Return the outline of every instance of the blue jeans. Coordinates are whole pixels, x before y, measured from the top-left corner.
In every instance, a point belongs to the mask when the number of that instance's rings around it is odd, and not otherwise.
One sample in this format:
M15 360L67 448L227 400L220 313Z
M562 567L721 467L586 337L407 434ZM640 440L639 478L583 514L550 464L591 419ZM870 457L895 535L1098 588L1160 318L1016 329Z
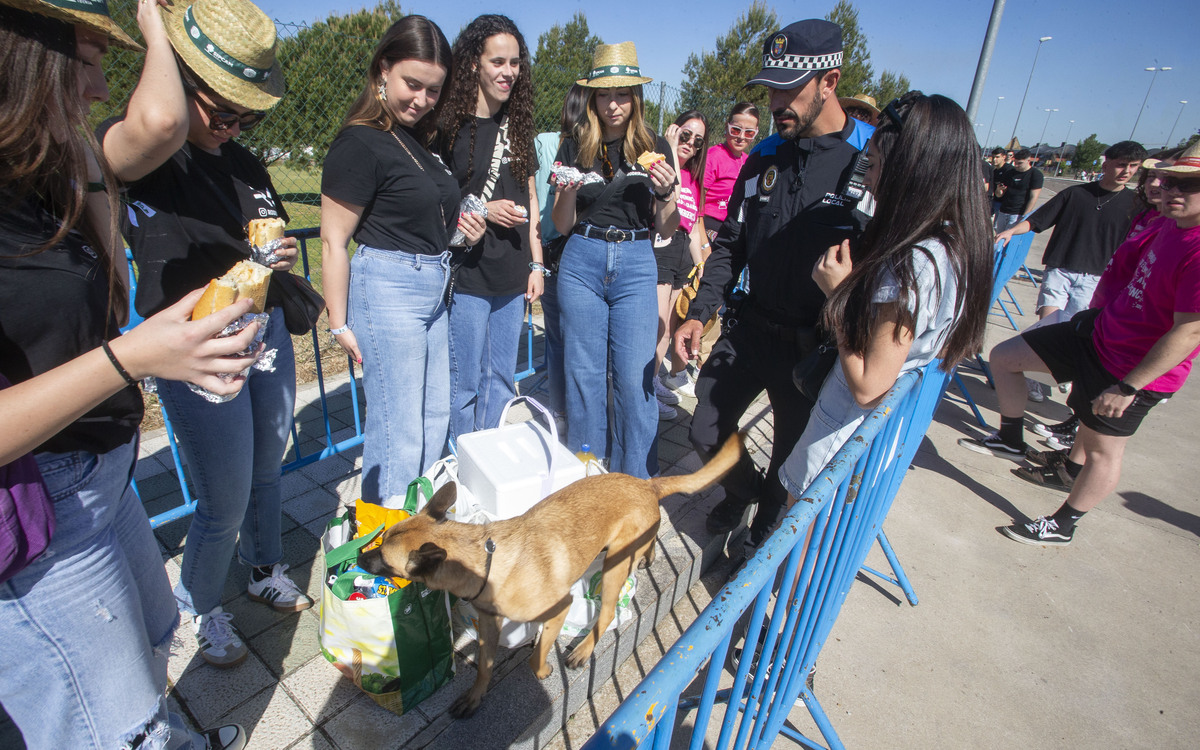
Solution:
M363 500L395 507L401 506L407 485L441 457L447 440L450 410L450 388L448 323L444 301L450 274L449 251L437 257L359 246L351 262L348 326L353 330L363 357L363 385L367 403L361 489Z
M267 350L277 349L273 373L250 369L243 390L229 402L215 404L192 392L184 382L158 380L158 394L170 417L181 453L186 458L198 505L189 528L176 595L181 609L190 614L209 612L219 604L236 542L239 558L249 565L268 566L281 561L281 464L293 419L296 389L295 363L291 338L286 329L280 307L272 311L264 341Z
M615 243L573 235L566 245L560 265L558 286L563 336L569 449L578 452L584 443L599 457L607 451L611 470L643 478L658 474L657 447L658 410L653 392L657 330L657 263L649 240ZM614 407L611 426L608 419L606 373L611 370Z
M544 341L544 359L546 367L548 402L546 406L556 415L564 414L566 409L563 343L558 288L558 274L545 278L543 294L540 298L543 313Z
M508 401L516 396L514 378L525 308L524 295L484 296L456 293L449 314L450 399L451 403L450 436L454 438L478 430L498 427L501 412Z
M129 484L136 457L135 441L100 455L82 452L40 454L36 457L54 505L57 525L49 549L29 566L0 586L0 702L23 734L27 748L109 749L124 746L142 733L147 734L142 748L188 747L195 738L177 715L168 715L165 697L169 648L179 617L160 553L143 508Z

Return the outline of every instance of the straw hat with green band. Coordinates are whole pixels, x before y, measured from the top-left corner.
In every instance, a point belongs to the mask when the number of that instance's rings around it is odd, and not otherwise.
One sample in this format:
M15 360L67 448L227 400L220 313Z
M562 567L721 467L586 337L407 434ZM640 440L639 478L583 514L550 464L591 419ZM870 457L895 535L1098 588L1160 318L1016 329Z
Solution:
M639 85L651 82L652 78L642 76L638 63L635 45L630 41L611 45L599 44L595 50L592 68L586 78L577 81L577 85L593 88L615 88Z
M0 0L0 4L71 23L82 25L106 36L114 43L120 46L137 51L144 51L143 47L134 40L111 19L107 0Z
M286 91L283 74L276 57L277 36L274 22L249 0L197 0L189 5L183 0L176 0L172 6L161 11L166 31L176 53L215 93L233 103L252 110L267 110L274 106Z

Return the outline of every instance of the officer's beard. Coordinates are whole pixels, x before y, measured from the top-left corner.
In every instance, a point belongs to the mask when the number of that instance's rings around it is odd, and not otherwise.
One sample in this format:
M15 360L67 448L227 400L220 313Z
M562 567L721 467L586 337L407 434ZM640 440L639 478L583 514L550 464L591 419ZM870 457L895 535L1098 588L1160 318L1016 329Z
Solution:
M802 114L797 113L793 108L782 108L771 111L778 132L785 140L794 140L808 134L813 124L820 114L823 108L819 87L814 92L814 96Z

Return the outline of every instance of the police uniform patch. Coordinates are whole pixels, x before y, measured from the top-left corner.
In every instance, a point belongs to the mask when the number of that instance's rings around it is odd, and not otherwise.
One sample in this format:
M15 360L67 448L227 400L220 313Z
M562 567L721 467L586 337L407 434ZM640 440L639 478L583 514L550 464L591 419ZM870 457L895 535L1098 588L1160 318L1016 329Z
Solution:
M770 53L773 58L778 59L782 57L786 51L787 41L787 37L781 33L775 36L772 42Z
M779 175L779 170L775 165L771 165L765 171L762 176L759 188L759 192L764 195L768 194L775 188Z

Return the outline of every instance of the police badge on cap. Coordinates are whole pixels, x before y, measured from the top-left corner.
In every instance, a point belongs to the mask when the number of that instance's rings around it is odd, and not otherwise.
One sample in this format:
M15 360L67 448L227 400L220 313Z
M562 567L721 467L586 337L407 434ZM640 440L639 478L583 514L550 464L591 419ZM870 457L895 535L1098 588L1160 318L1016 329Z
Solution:
M816 73L842 66L843 48L841 26L818 18L793 23L771 37L763 44L763 69L745 85L761 84L774 88L787 89L802 86Z

